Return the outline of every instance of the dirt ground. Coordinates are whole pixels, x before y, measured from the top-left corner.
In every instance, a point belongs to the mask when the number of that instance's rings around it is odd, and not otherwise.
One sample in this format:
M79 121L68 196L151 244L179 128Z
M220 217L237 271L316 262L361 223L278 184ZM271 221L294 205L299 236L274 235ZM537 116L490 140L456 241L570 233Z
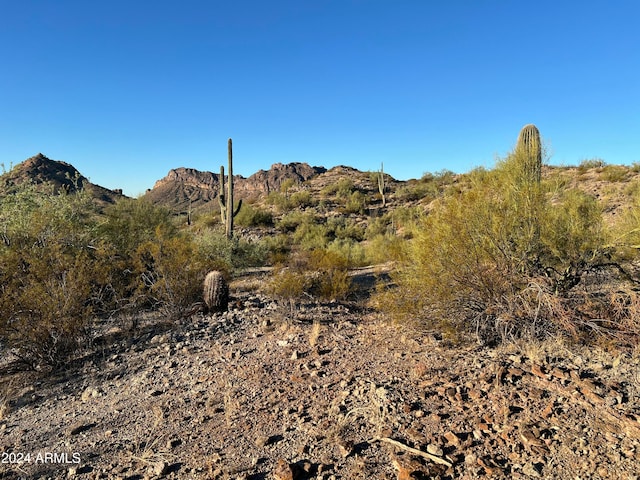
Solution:
M473 345L457 346L386 323L362 306L336 303L301 305L295 313L259 294L237 294L229 312L212 315L197 314L179 322L169 322L157 315L146 318L130 333L125 322L106 323L92 350L72 364L66 371L45 377L34 374L3 376L0 393L0 479L36 478L123 479L407 479L522 478L593 479L636 479L640 473L640 353L568 347L562 342L514 344L495 349Z

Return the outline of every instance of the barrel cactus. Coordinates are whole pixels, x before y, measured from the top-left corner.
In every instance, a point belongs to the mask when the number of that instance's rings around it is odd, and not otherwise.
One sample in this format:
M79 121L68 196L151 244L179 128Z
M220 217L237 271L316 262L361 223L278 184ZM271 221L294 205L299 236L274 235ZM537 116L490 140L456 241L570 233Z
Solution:
M524 177L526 181L539 184L541 182L542 162L542 149L539 130L534 124L528 124L523 127L519 135L516 147L516 154L521 157Z
M203 296L207 309L211 312L222 312L228 310L229 293L229 289L226 281L222 273L214 270L208 273L204 281Z

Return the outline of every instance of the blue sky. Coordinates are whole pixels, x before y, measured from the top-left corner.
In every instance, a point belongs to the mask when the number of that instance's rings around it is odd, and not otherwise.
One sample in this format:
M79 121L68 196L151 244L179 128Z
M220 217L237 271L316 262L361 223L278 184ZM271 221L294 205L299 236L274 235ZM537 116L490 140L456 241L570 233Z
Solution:
M247 176L274 163L302 162L329 167L343 163L364 170L383 169L398 179L419 178L424 172L445 169L462 172L478 166L490 166L512 148L522 125L536 123L548 145L551 164L577 164L583 159L599 157L610 163L640 162L640 5L637 1L545 0L522 2L514 0L210 0L142 1L0 0L0 161L8 167L40 152L51 158L71 163L93 182L137 196L172 169L181 166L217 172L226 161L226 138L234 138L234 172Z

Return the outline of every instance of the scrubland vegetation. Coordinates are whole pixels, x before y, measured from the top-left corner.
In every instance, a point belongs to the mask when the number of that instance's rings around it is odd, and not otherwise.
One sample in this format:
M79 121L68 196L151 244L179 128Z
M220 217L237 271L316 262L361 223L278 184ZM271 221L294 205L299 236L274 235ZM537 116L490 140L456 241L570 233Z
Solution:
M235 220L238 233L228 240L215 213L200 211L189 225L166 210L139 199L124 199L109 207L100 207L84 192L58 193L25 183L0 198L0 343L30 369L61 366L77 348L91 344L91 325L95 318L135 317L141 310L160 309L173 319L191 313L202 303L202 281L209 270L219 270L230 279L240 268L273 266L270 280L262 288L293 310L300 300L345 300L353 294L349 268L394 261L391 282L381 282L369 302L389 318L460 341L470 338L493 344L523 338L540 339L561 335L577 342L609 342L621 347L637 344L640 334L640 309L638 265L640 245L640 183L636 167L612 166L600 160L583 161L569 177L566 168L549 169L532 163L532 153L520 145L491 170L478 169L461 176L445 170L378 191L379 171L365 175L366 188L347 176L316 191L290 181L261 201L245 202ZM579 186L591 174L604 183L624 183L624 204L614 218L607 217L602 200Z

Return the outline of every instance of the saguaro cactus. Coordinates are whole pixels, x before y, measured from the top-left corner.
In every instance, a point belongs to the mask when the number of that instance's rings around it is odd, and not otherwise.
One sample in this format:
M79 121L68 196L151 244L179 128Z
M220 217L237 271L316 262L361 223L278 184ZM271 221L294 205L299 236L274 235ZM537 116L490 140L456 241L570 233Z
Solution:
M386 206L386 202L385 191L386 189L384 172L383 167L383 163L381 163L381 168L378 175L378 186L379 192L381 196L382 202L382 207Z
M206 306L210 312L220 312L228 310L229 292L228 286L222 273L214 270L208 273L204 281L203 296Z
M525 180L534 183L541 183L542 159L542 149L539 130L534 124L528 124L521 129L516 146L516 154L521 155L523 164L523 172Z
M521 128L515 150L515 158L517 162L517 177L516 188L520 193L520 209L522 217L522 232L524 236L522 242L525 252L531 263L535 265L541 247L540 238L540 210L542 203L542 192L540 186L542 173L542 147L538 128L531 123Z
M228 173L227 192L225 196L224 191L225 191L224 174L224 166L220 166L220 189L218 197L221 210L221 218L222 222L225 226L226 234L227 238L232 238L233 234L233 219L239 212L242 205L242 200L239 201L236 210L233 209L233 167L232 144L232 139L229 137L228 144Z

